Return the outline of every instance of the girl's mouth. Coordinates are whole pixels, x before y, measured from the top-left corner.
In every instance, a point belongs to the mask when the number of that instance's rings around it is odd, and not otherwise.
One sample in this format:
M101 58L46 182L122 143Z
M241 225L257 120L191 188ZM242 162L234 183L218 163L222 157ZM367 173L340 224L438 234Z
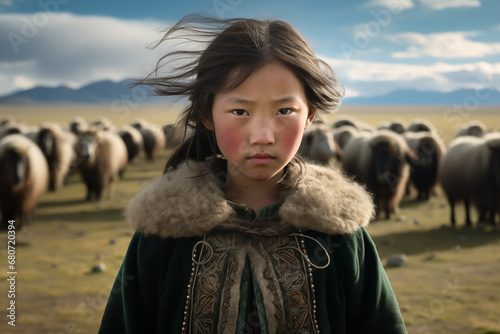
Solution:
M269 154L265 153L258 153L248 158L249 161L256 164L261 165L268 164L275 160L276 158L273 156Z

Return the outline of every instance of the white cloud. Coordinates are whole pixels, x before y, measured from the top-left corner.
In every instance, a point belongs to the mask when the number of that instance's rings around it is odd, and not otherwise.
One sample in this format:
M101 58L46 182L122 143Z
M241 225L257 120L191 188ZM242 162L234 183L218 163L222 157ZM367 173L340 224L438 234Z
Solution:
M431 9L436 10L441 10L449 8L472 7L477 7L481 6L480 0L419 0L423 5Z
M42 17L34 14L23 15L17 14L0 14L0 31L4 32L0 37L0 95L4 95L15 90L26 89L39 85L56 86L63 84L75 88L97 80L119 80L132 77L139 78L147 75L165 50L174 46L164 44L161 49L152 51L144 48L163 36L157 29L167 26L164 22L130 21L98 16L77 16L66 13L60 13L49 18L44 25L35 23L43 22ZM488 85L500 90L500 62L490 64L482 62L472 62L461 64L450 64L439 62L429 65L396 64L387 62L349 61L345 59L326 59L334 67L346 89L348 96L372 96L384 94L399 89L411 89L433 91L450 91L461 88L480 88ZM434 43L445 43L434 35L410 34L400 34L392 37L393 41L418 49L404 51L422 55L429 51L429 40L435 37ZM14 52L12 45L7 36L10 32L26 38L27 42L18 45L18 53ZM457 40L476 43L465 38L471 33L463 33L462 38ZM36 28L30 34L26 34L30 23ZM451 48L456 55L460 52Z
M387 8L395 12L397 12L413 8L415 6L412 0L371 0L366 3L364 7L382 7Z
M4 75L0 79L0 96L16 90L30 88L37 85L57 86L63 84L75 88L94 81L107 79L118 80L134 77L142 78L151 71L159 57L160 50L151 51L145 47L163 37L158 28L164 28L166 24L152 21L131 21L99 16L78 16L67 13L48 13L40 12L32 14L0 14L0 31L6 31L0 37L0 72Z
M493 55L500 54L500 43L487 43L475 41L468 38L476 36L477 32L449 32L445 33L439 33L426 35L417 33L402 33L394 35L388 37L389 40L397 44L408 46L405 51L392 53L392 58L419 58L423 57L444 58L479 58Z
M416 0L424 7L433 10L442 10L450 8L477 7L481 6L480 0ZM364 4L361 8L382 7L391 10L391 12L396 13L405 10L411 9L415 7L415 4L413 0L370 0Z
M450 64L443 62L437 62L431 65L400 64L364 61L350 61L342 59L322 58L334 68L345 88L347 97L362 96L368 97L387 94L393 91L408 89L422 91L430 91L449 92L454 90L466 88L471 89L488 89L500 91L500 62L492 64L480 61L480 62L457 64Z
M30 78L24 75L17 75L14 79L14 80L13 84L17 87L21 88L22 89L28 89L36 85L36 83Z

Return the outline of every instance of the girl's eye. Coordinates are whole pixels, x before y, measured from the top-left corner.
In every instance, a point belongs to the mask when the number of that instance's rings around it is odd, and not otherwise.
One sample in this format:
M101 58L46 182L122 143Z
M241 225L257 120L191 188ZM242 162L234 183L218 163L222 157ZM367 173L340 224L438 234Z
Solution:
M292 111L292 109L290 108L282 108L278 110L278 114L281 115L286 115L291 113Z
M235 109L237 110L232 110L231 113L233 113L235 115L240 116L244 116L248 115L248 112L246 110L240 109Z

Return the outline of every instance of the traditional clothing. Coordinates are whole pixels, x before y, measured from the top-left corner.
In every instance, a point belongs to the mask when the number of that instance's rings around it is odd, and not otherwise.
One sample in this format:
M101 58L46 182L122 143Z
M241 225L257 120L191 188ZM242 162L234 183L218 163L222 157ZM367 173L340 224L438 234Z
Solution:
M191 161L155 180L132 199L125 212L128 221L136 231L133 237L109 299L99 333L372 333L406 333L396 300L373 243L365 229L373 214L371 198L362 187L347 179L334 169L307 164L302 169L290 164L286 175L288 187L283 191L279 202L262 208L255 212L246 206L227 199L220 185L222 178L209 170L208 164Z

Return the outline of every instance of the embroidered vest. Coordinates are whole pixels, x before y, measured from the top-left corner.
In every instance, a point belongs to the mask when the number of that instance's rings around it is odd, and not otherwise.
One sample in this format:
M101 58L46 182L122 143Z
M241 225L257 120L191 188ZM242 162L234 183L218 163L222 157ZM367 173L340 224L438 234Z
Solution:
M310 262L305 249L304 240L307 236L297 233L293 233L293 229L285 223L270 218L257 218L252 221L242 219L231 228L209 232L193 249L191 276L189 280L182 333L204 334L215 333L246 333L250 332L273 333L319 333L316 318L316 305L313 280L312 266L318 267ZM328 254L318 241L314 240L323 250L329 259ZM251 310L251 302L255 302L256 308Z

